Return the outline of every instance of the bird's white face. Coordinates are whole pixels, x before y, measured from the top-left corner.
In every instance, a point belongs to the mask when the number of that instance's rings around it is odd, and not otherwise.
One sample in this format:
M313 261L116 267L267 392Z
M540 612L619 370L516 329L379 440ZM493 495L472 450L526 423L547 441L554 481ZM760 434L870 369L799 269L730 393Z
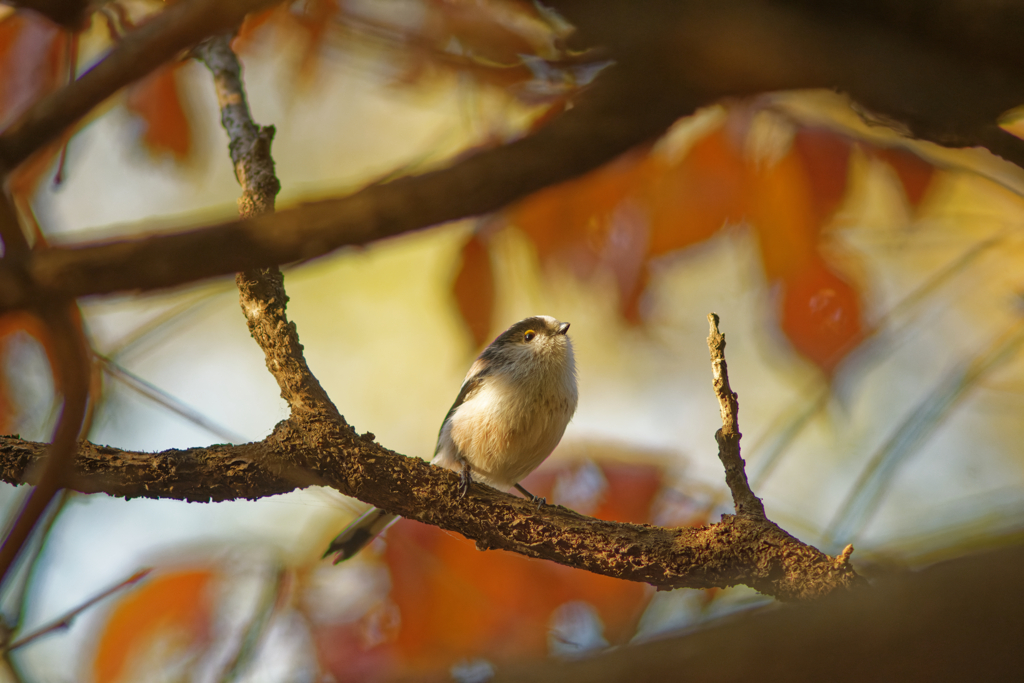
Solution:
M490 367L491 372L507 373L521 381L529 376L544 375L548 380L561 379L560 374L568 373L574 377L575 370L572 345L567 333L569 325L549 316L535 316L516 323L496 338L494 342L482 353L478 361L481 365Z

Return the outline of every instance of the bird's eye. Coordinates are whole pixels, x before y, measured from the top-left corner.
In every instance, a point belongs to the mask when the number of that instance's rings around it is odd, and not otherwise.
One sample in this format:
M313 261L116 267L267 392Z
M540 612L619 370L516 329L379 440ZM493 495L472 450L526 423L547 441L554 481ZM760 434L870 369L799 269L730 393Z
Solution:
M529 330L524 334L524 338L526 342L529 342L533 340L536 336L536 332L533 330Z

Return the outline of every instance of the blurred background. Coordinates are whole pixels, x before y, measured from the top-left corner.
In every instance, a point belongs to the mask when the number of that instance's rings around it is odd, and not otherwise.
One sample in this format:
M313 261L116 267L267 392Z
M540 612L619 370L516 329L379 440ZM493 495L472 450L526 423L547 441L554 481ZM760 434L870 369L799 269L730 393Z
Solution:
M439 227L285 268L290 307L311 368L350 424L401 454L432 457L438 428L474 355L507 325L534 313L569 321L580 374L580 407L557 451L524 485L550 501L602 518L669 525L704 524L732 510L713 439L720 420L710 381L706 314L720 314L751 482L774 522L831 555L854 543L853 566L872 577L1020 539L1024 523L1024 374L1020 292L1024 172L980 150L946 150L866 125L835 92L777 93L705 109L677 123L663 138L577 180L544 190L494 216ZM493 666L522 657L568 657L687 628L769 602L748 588L666 593L500 552L481 553L459 536L404 520L354 560L335 567L319 558L327 543L365 505L316 488L262 500L204 505L69 494L33 564L3 590L8 618L23 608L22 634L43 626L149 566L154 572L81 614L72 626L19 648L12 657L29 680L138 680L351 681L443 670L464 681L484 680ZM565 50L566 24L531 5L409 2L309 2L250 17L236 41L254 119L278 129L273 147L283 206L353 191L369 183L439 167L470 151L513 140L566 108L606 64ZM88 440L130 450L154 451L263 439L288 412L240 313L233 281L223 279L164 293L85 300L80 304L95 351L98 385ZM201 64L183 59L130 87L79 128L61 150L16 178L17 195L47 243L62 244L192 226L235 217L238 192L209 74ZM135 1L104 4L75 44L39 16L0 7L1 125L65 77L69 59L82 71L159 3ZM45 351L24 322L0 328L3 376L0 429L47 441L58 407ZM3 485L0 503L14 511L25 491Z

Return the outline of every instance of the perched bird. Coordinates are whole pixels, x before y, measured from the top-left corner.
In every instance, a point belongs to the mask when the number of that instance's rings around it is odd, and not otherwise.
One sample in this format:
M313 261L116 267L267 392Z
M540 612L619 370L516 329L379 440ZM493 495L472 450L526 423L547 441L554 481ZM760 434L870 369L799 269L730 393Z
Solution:
M520 486L519 482L549 456L559 442L577 406L578 394L573 347L567 334L570 324L547 316L534 316L516 323L498 336L479 356L469 369L458 395L442 423L432 464L460 472L461 492L465 496L473 479L507 492L513 486L529 498L544 504ZM375 507L354 521L332 541L324 557L336 553L335 563L350 558L399 518Z

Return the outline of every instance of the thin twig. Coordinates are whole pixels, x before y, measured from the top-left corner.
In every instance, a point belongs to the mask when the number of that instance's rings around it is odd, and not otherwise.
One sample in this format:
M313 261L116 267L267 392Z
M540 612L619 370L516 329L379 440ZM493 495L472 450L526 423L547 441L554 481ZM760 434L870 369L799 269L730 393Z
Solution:
M136 392L186 420L206 430L218 438L230 443L243 443L248 440L243 436L209 418L200 411L190 406L161 388L144 379L105 356L94 352L94 357L103 371L129 389Z
M304 356L295 325L288 320L286 310L287 298L282 274L277 266L244 270L236 276L242 310L251 333L265 354L267 368L278 382L282 395L294 415L325 415L333 421L341 420L340 413L309 368ZM258 126L252 119L242 81L241 66L230 45L231 36L223 35L204 40L193 52L209 69L213 75L223 126L229 137L229 151L242 192L238 211L243 219L272 213L280 184L276 176L270 148L275 128Z
M69 628L73 620L81 613L107 597L121 590L142 580L153 570L147 568L137 572L127 579L88 600L56 620L21 638L12 643L7 649L12 650L19 648L36 640L41 637L58 630Z
M708 318L710 326L708 341L712 364L714 389L719 402L723 426L715 434L719 449L719 457L725 469L727 484L732 494L737 515L761 519L766 519L763 505L750 488L745 471L745 464L740 454L740 442L741 436L738 423L738 398L736 393L731 390L724 352L726 343L724 335L719 332L718 327L719 319L716 313L709 313Z

